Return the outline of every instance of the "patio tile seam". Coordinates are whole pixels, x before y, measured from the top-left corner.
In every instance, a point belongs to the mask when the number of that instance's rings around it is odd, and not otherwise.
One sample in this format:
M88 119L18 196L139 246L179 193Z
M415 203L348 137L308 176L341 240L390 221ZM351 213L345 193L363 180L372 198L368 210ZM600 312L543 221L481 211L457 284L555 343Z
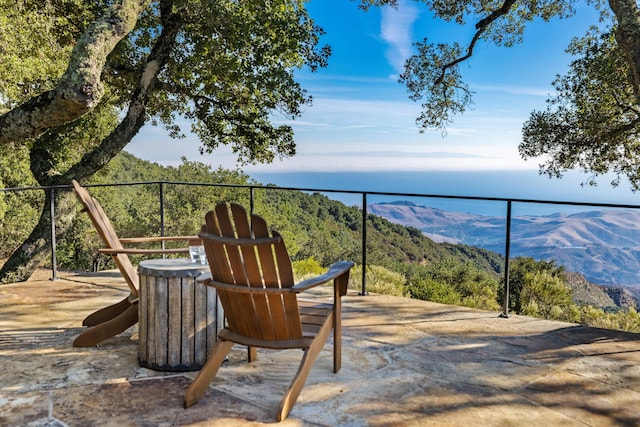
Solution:
M549 402L539 401L535 398L536 392L540 394L540 400L544 400L545 391L540 391L531 386L546 379L553 374L538 379L529 383L526 387L522 387L519 391L514 391L518 396L530 402L574 421L581 424L591 426L600 424L596 423L591 423L579 418L580 412L578 411L586 411L587 417L600 415L601 406L593 405L587 401L582 401L580 405L575 405L571 403L566 403L554 401ZM636 394L640 394L637 390L630 390L624 387L619 387L614 384L600 381L592 377L585 376L577 373L564 372L576 376L589 382L595 382L603 386L609 390L615 390L630 391ZM638 418L632 415L627 421L620 421L610 425L632 425L636 426ZM571 414L572 411L577 414L575 416ZM625 413L621 415L628 417Z
M592 376L588 376L583 374L582 373L572 369L567 369L565 372L568 374L574 375L588 381L596 382L604 386L617 390L621 390L631 392L640 395L640 390L637 390L626 387L622 387L615 383L602 380L598 378Z
M519 395L528 400L536 401L521 394L525 392L532 392L535 385L551 378L556 375L564 373L570 375L581 378L587 382L597 383L611 390L618 390L631 392L640 395L640 391L631 389L627 387L620 387L619 385L596 378L592 376L588 376L574 369L566 369L560 368L556 369L552 369L548 372L531 381L510 391ZM548 407L546 405L540 404L543 406Z
M274 410L273 408L267 405L262 405L244 395L238 394L229 389L228 385L222 378L214 378L212 382L208 385L207 390L215 390L215 392L227 395L246 404L256 406L266 411ZM150 377L133 378L127 381L132 383L139 382L154 381L178 378L186 378L190 384L199 371L191 371L189 372L183 372L172 374L149 376ZM178 390L177 393L183 395L187 390L186 388L183 390Z
M571 415L559 410L552 406L547 405L532 399L518 392L513 391L513 394L534 406L550 411L561 417L565 418L579 424L587 426L591 426L592 425Z
M265 411L272 411L275 409L269 405L264 405L254 400L246 397L248 395L242 395L234 392L226 387L224 383L220 383L216 384L214 380L210 385L209 383L208 389L214 390L219 393L225 394L247 404L255 406Z
M499 395L505 393L510 394L536 407L552 412L561 417L576 423L586 426L590 424L576 417L566 413L552 405L546 404L530 397L522 392L530 391L530 386L545 379L555 374L555 372L542 375L538 378L530 382L523 386L516 388L512 388L470 381L460 380L456 381L447 379L439 376L432 375L422 372L417 372L424 377L430 380L435 384L456 390L460 390L460 386L468 386L476 388L480 388L488 390L491 395ZM592 378L584 377L588 380L592 380ZM608 386L610 385L604 382L604 385ZM615 387L619 389L624 388Z

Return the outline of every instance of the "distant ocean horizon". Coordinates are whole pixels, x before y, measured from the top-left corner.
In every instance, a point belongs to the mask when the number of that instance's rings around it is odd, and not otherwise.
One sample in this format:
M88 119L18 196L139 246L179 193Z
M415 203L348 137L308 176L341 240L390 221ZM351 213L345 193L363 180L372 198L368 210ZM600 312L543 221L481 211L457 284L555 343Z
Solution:
M506 212L506 202L439 198L435 197L410 197L406 194L424 194L440 196L481 197L539 201L608 204L640 207L640 194L634 194L626 181L615 188L610 185L611 178L602 177L596 187L580 185L586 181L586 176L571 172L559 179L540 176L536 170L503 171L487 171L357 172L248 172L249 176L261 183L302 189L331 190L326 196L352 206L362 206L362 195L347 192L401 193L401 195L367 195L367 204L407 200L417 204L454 212L468 212L481 215L504 216ZM579 206L539 203L512 203L512 215L548 215L561 212L566 213L607 209L599 206ZM341 190L346 192L333 192Z

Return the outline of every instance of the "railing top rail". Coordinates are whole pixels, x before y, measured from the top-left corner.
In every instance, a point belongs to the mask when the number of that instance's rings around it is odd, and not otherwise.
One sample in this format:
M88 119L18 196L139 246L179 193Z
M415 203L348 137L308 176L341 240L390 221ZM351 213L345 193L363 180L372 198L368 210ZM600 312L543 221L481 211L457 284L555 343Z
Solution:
M411 197L412 198L433 198L463 200L538 204L550 204L570 206L581 206L629 209L640 209L640 204L629 204L594 202L578 201L551 200L503 197L458 195L431 193L391 192L342 189L281 186L257 184L235 184L204 182L160 181L143 181L120 183L96 184L86 184L85 187L114 187L161 184L197 186L207 186L255 189L268 189L290 191L299 191L321 193L332 193L362 195ZM13 192L72 188L71 185L57 185L53 186L36 186L22 187L0 188L0 192Z

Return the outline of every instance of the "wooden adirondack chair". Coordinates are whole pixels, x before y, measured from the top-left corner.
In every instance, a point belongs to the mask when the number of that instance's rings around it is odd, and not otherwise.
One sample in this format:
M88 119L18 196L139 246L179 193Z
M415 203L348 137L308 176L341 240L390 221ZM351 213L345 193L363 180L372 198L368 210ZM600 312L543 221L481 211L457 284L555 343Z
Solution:
M245 209L239 205L218 204L215 209L206 215L206 223L199 235L203 240L212 275L204 284L216 288L224 309L227 326L219 332L217 343L205 364L186 392L184 405L188 408L202 397L234 343L249 346L249 362L256 358L255 347L278 349L301 348L304 353L298 369L281 402L277 419L281 421L286 418L301 392L311 367L324 345L332 329L334 333L333 352L333 370L336 374L341 366L341 297L346 294L351 262L339 262L330 267L326 274L294 284L291 262L281 236L274 230L270 236L266 223L261 217L252 214L250 224ZM334 304L298 301L296 294L332 280L334 284Z
M124 331L131 326L138 322L138 313L139 281L137 272L127 254L153 254L188 253L188 248L168 249L146 249L124 248L123 244L182 240L200 243L200 239L196 236L156 237L148 237L119 239L109 219L96 199L91 196L77 181L73 180L72 184L75 192L101 238L106 248L98 249L100 253L111 255L117 267L120 271L130 289L130 296L117 303L103 308L91 314L83 320L83 325L92 327L81 334L73 341L73 346L78 347L93 346Z

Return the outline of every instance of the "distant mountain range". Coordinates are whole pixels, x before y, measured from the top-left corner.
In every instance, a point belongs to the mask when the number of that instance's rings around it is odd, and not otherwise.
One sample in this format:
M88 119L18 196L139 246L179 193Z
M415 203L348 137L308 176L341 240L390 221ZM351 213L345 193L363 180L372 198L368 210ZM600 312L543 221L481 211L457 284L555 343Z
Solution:
M511 257L525 256L540 260L554 260L568 270L583 274L590 282L608 286L625 286L640 290L640 211L630 210L605 210L565 214L561 213L544 216L518 216L512 218L510 251ZM400 224L417 228L434 241L456 243L476 246L504 254L506 237L506 218L445 211L404 201L368 205L369 212Z

